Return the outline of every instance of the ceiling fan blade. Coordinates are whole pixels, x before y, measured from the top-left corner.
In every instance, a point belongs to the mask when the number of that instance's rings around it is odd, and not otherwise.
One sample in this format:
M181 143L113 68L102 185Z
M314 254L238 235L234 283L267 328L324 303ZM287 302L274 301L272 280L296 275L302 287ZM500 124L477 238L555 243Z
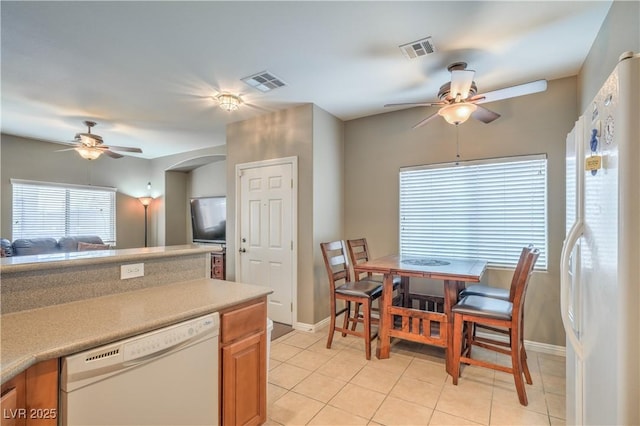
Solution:
M414 124L413 129L420 127L427 124L429 122L438 117L438 113L436 112L422 120L415 125Z
M101 149L102 152L108 156L115 159L122 158L123 156L123 155L116 153L107 149Z
M142 153L142 150L139 148L126 147L111 145L106 146L102 145L101 148L104 148L118 151L131 152L138 153Z
M442 102L426 102L424 103L401 103L385 104L384 107L409 106L432 106L443 105L446 103Z
M77 148L66 148L64 149L60 149L53 152L61 152L74 150Z
M487 124L495 120L501 116L497 113L481 106L477 106L477 109L470 115L475 119Z
M545 91L547 87L547 81L543 79L535 81L505 88L477 95L476 97L484 97L484 99L478 101L477 103L486 103L531 94Z
M451 70L451 76L450 95L454 100L459 93L461 100L465 100L469 95L469 91L473 82L473 78L476 72L472 70Z

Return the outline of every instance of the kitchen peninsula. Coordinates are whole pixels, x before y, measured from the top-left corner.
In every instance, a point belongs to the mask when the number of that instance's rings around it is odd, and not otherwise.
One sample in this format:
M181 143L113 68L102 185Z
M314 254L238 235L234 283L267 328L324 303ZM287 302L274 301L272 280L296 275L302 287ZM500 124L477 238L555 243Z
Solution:
M234 384L231 374L238 375L241 371L225 372L224 359L232 359L234 344L252 338L261 363L257 367L261 374L256 378L258 393L251 397L256 399L260 417L265 416L266 374L266 296L271 292L268 288L208 278L210 271L210 248L198 246L173 246L151 248L19 257L2 259L0 265L2 299L1 334L1 378L4 394L8 386L34 367L53 361L55 369L53 375L57 377L57 360L64 356L215 312L220 312L221 370L221 418L233 418L236 403L226 396L225 383ZM125 269L143 269L144 276L121 280ZM57 380L54 389L48 389L49 394L57 394Z

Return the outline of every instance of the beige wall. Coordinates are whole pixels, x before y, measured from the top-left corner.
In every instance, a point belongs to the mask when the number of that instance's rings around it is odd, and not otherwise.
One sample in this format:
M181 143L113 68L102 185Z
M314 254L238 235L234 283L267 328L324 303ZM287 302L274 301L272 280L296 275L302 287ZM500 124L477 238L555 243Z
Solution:
M583 113L587 108L599 89L617 64L619 56L624 52L629 51L640 53L640 1L625 1L615 0L612 5L606 18L595 40L578 76L579 112Z
M186 219L187 223L187 241L192 243L192 227L189 200L193 198L212 196L226 196L227 187L226 186L226 160L219 160L212 163L196 168L189 173L187 188L186 211L187 215Z
M175 189L182 193L179 200L173 197L173 201L167 202L166 196L172 197L171 191L168 195L165 185L167 180L166 172L177 173L171 169L180 169L194 163L198 163L200 159L217 158L226 154L226 146L222 145L158 158L150 160L152 190L151 195L155 198L150 208L151 216L151 232L149 246L156 246L170 245L172 241L185 240L190 240L190 230L186 225L188 217L187 202L187 180L184 189L177 185ZM167 238L167 233L171 233L171 238ZM175 183L175 179L170 180Z
M65 147L58 144L39 141L3 134L0 141L1 161L0 165L1 193L1 234L3 238L11 239L12 194L10 178L52 182L113 187L118 189L116 200L116 236L118 248L142 247L144 243L144 210L137 197L146 195L146 188L150 173L149 160L127 157L116 160L103 156L93 161L83 160L75 151L55 152Z
M116 200L116 227L118 248L142 247L144 243L144 209L136 197L151 195L155 197L148 211L148 246L178 244L190 241L190 227L188 212L189 185L195 185L198 191L205 191L209 187L217 193L223 194L226 189L226 172L223 165L202 166L200 170L196 169L195 177L186 172L170 172L169 177L165 176L168 170L178 165L204 158L222 158L227 151L224 145L150 160L127 156L118 160L102 157L94 161L83 160L74 152L54 152L65 147L57 144L2 134L0 141L0 165L1 195L0 215L1 237L11 239L11 215L12 205L11 178L76 184L114 187L118 189ZM147 190L147 183L151 183L151 190Z
M456 138L459 137L461 160L466 160L543 153L548 155L548 196L549 270L535 274L529 289L526 316L536 319L527 321L526 338L534 341L564 346L564 336L559 313L559 257L564 234L565 188L564 184L565 162L565 139L577 116L576 78L567 78L550 82L546 92L484 105L501 114L501 118L487 125L471 119L457 128L440 119L413 131L412 126L434 110L427 108L416 108L368 117L347 122L345 128L345 238L367 237L373 257L398 252L398 175L400 167L456 161ZM489 270L485 279L493 284L508 288L513 270Z
M314 261L313 271L314 275L314 318L313 323L317 323L328 317L330 313L328 279L320 247L320 243L344 238L344 125L342 121L314 105L313 114L313 239Z
M226 171L226 160L218 161L196 168L190 172L189 185L189 197L223 196L227 194Z
M314 323L313 233L312 235L313 222L312 141L313 107L310 103L298 107L267 114L245 121L229 124L227 130L227 279L234 280L236 276L235 265L235 253L236 249L235 232L236 222L235 218L236 186L235 165L249 162L294 156L298 158L298 214L297 307L297 321L305 323Z
M188 172L168 171L165 174L165 193L164 197L165 217L165 245L179 245L188 243L186 222L187 220L186 206L187 200L187 185L189 176Z

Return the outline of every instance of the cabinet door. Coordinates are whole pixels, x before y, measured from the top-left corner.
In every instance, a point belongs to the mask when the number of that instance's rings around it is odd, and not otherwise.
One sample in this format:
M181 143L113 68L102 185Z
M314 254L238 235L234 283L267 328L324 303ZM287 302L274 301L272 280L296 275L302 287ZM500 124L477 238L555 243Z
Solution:
M2 385L0 407L1 405L0 426L57 426L58 414L58 359L51 359L34 365Z
M28 412L27 415L27 426L56 426L58 422L58 359L51 359L34 365L26 371L26 399Z
M223 347L222 352L223 386L222 393L222 414L223 424L234 425L257 425L266 422L266 334L262 332L248 337L235 343Z
M0 426L21 426L25 424L25 418L19 410L19 407L24 407L24 402L18 403L19 399L24 399L24 374L13 379L11 383L4 384L0 400L0 406L2 409L2 415L0 419Z

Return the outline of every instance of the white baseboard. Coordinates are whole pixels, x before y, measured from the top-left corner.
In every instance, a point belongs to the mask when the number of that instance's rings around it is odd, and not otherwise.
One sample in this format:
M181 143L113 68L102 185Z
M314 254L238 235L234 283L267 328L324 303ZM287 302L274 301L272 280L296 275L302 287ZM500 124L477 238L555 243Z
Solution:
M566 356L566 347L554 345L533 341L525 340L525 349L541 353L564 357ZM317 323L312 324L297 322L293 325L294 330L309 332L315 332L327 326L331 319L328 317ZM497 335L488 333L478 332L478 336L483 337L489 337L497 340L508 341L506 336Z
M328 317L317 323L313 324L304 323L300 322L296 322L293 326L294 330L309 332L315 332L319 330L328 325L330 321L330 317Z

